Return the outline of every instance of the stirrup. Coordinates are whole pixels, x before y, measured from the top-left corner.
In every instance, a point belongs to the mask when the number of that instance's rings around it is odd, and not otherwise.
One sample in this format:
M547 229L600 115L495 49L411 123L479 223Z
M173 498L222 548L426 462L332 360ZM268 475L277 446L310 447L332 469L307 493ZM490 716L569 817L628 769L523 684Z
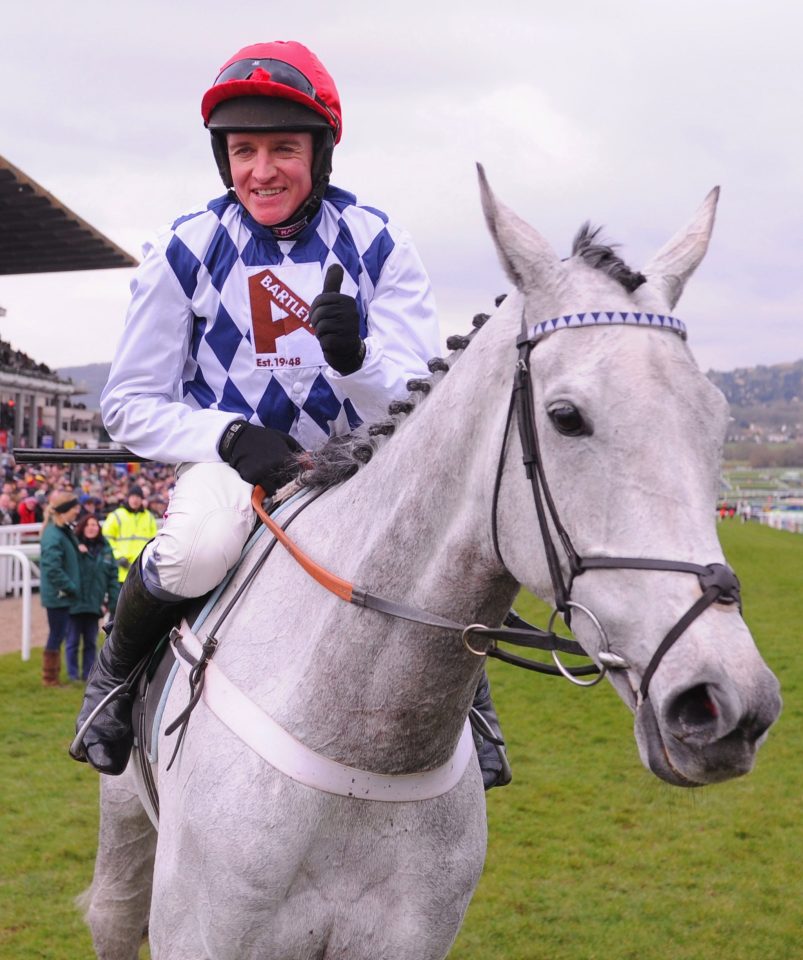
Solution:
M512 778L512 770L505 749L505 741L496 735L487 720L476 707L472 707L469 712L469 717L471 725L483 738L494 746L501 765L499 777L503 784L509 783Z
M68 749L70 756L80 762L87 762L87 756L83 741L87 732L98 716L110 703L129 692L131 688L128 677L125 681L115 687L96 705L78 730Z

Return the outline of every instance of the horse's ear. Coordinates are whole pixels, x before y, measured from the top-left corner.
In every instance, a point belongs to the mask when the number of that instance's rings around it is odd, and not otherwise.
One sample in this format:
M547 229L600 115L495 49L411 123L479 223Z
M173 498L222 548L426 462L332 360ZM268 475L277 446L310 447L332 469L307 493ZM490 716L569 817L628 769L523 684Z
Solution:
M544 292L557 290L563 271L561 261L544 238L533 228L496 199L489 185L482 165L478 163L477 167L479 179L482 207L488 227L493 239L503 268L510 279L521 292L526 293L536 287Z
M682 293L687 281L702 260L707 250L713 227L720 189L717 185L711 190L689 224L677 233L656 253L643 270L650 284L658 288L673 309Z

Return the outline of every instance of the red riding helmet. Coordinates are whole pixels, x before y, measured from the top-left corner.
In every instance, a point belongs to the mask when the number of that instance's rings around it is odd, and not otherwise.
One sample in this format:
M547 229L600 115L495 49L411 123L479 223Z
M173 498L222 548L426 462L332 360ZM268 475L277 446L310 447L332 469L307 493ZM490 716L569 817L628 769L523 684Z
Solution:
M307 220L319 206L329 179L333 149L342 134L342 116L339 96L332 77L314 54L301 43L277 41L246 46L225 63L213 85L203 96L201 110L205 125L210 130L214 155L224 184L229 188L233 186L225 136L227 132L248 130L269 131L309 131L314 136L314 155L312 167L312 192L302 207L289 220Z

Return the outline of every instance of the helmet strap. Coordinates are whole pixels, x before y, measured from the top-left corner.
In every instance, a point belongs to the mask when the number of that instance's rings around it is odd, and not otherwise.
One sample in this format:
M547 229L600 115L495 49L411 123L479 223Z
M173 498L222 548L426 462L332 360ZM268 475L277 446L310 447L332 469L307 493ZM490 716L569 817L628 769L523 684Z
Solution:
M233 180L230 166L226 136L225 132L210 131L212 148L217 167L222 180L227 189L233 189Z
M313 134L313 159L311 173L312 189L309 195L297 210L286 220L270 227L277 239L290 239L302 230L315 216L320 206L329 182L332 166L332 157L334 146L334 138L330 129Z

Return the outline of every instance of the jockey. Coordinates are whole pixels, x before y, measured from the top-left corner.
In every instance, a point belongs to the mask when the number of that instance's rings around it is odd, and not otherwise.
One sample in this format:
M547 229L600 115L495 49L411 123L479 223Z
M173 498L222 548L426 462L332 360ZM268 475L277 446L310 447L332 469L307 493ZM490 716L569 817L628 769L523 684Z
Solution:
M438 352L438 325L429 280L409 236L377 209L358 205L355 196L329 184L333 151L342 134L341 102L333 80L316 56L299 42L270 42L245 47L227 61L202 100L201 111L226 194L178 218L147 246L132 285L132 299L100 407L109 435L140 456L177 465L176 482L163 527L130 568L119 597L112 632L99 655L78 720L79 727L111 689L118 686L180 616L182 602L211 591L237 561L255 520L250 500L255 483L271 494L292 476L297 454L386 414L388 402L407 395L407 380L428 375L427 361ZM87 730L80 757L102 772L119 775L127 765L132 743L129 698L114 700Z

